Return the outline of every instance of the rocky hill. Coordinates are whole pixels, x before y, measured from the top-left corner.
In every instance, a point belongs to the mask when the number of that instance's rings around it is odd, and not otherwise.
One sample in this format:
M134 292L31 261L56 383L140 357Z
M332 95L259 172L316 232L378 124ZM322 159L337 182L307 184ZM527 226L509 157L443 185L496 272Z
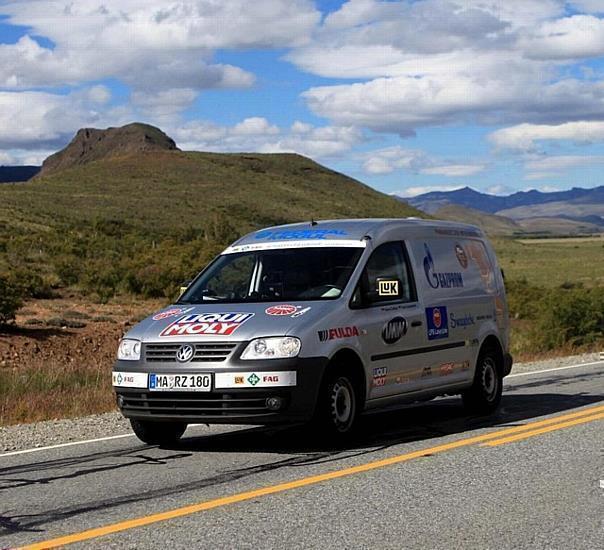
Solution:
M39 176L44 176L80 165L100 160L146 152L169 151L178 150L174 141L162 131L155 127L140 123L133 123L122 127L110 128L104 130L89 128L80 129L69 145L62 150L48 157L43 164Z

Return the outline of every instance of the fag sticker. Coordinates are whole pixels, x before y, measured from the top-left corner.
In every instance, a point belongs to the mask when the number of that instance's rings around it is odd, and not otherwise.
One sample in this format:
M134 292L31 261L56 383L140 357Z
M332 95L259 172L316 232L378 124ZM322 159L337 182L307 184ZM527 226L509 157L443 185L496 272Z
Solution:
M378 296L399 296L399 280L378 280Z
M185 315L167 327L160 333L159 337L175 337L209 335L216 335L227 336L232 334L243 324L253 317L254 313L229 312L227 313L210 313Z

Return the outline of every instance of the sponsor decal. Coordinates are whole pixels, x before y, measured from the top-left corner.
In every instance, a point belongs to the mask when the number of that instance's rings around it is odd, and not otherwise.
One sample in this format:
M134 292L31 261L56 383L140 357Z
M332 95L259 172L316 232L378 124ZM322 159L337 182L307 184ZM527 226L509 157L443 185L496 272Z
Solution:
M455 253L458 261L462 268L465 269L468 267L468 258L464 249L461 245L457 243L455 246Z
M303 315L311 309L311 307L307 307L302 309L302 306L296 306L288 304L278 304L280 305L269 306L265 311L266 314L272 316L290 316L293 318L295 318Z
M367 244L367 240L333 239L312 239L308 240L295 240L259 242L248 244L231 246L224 250L222 254L225 255L244 252L266 250L300 249L305 248L366 248Z
M252 313L228 312L221 312L219 313L190 314L182 317L168 326L160 333L159 337L176 337L191 336L214 335L227 336L232 334L242 325L255 315Z
M445 338L449 337L449 331L447 307L445 306L441 306L437 307L432 307L426 308L427 334L429 340Z
M431 367L428 366L423 368L421 374L421 378L426 378L432 376L432 371Z
M147 388L147 373L114 372L112 374L112 385L118 387Z
M266 308L265 313L272 316L288 316L294 314L298 310L298 306L286 304L282 304L280 305L276 305Z
M399 280L378 280L378 296L399 296Z
M427 282L433 289L442 288L455 288L464 286L462 272L437 272L435 269L435 263L428 245L424 242L424 250L425 254L423 262L424 271Z
M462 317L456 317L452 311L450 314L450 325L452 329L462 327L460 328L464 328L475 324L475 321L472 315L469 313L464 314Z
M397 342L400 338L406 334L407 330L407 322L405 318L400 316L392 319L386 323L382 330L382 337L383 341L387 344L393 344Z
M440 369L440 376L446 376L452 374L455 368L455 364L453 362L449 362L447 363L441 364Z
M151 318L155 321L163 320L167 318L183 314L191 310L192 308L173 308L168 310L160 312L156 314Z
M373 387L380 387L386 385L386 376L388 372L388 368L386 367L373 368Z
M263 239L276 241L285 240L298 240L317 239L321 240L326 239L329 237L345 237L349 235L346 231L330 229L300 229L298 230L266 230L258 232L254 237L257 241Z
M398 385L409 383L411 381L409 377L397 376L396 376L395 380L395 384Z
M360 335L358 328L355 326L350 326L346 327L331 328L326 330L322 330L318 331L319 341L324 342L330 340L348 338Z
M296 371L271 371L273 372L245 373L215 373L215 388L219 389L238 388L252 388L277 387L296 386Z
M464 371L468 371L470 368L470 362L467 360L466 360L461 363L461 370Z

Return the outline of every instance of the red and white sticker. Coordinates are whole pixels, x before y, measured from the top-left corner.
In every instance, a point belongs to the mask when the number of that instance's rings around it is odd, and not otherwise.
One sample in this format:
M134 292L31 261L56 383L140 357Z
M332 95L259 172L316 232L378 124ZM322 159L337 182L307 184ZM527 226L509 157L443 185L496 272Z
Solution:
M160 333L159 337L179 337L209 335L214 335L227 336L232 334L244 323L254 316L254 313L229 312L227 313L214 313L192 314L186 315L168 326Z
M281 305L276 305L268 307L265 311L266 315L277 316L286 316L294 314L298 309L298 307L293 305L287 304L279 304Z
M188 311L188 309L182 308L174 308L164 311L160 312L154 315L152 319L156 321L162 320L167 318L183 314Z

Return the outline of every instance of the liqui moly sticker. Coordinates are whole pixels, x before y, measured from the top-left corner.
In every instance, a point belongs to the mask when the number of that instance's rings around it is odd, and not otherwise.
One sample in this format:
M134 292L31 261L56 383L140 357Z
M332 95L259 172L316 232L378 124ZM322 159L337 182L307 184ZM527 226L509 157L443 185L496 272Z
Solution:
M185 315L167 327L160 333L160 337L179 337L209 335L227 336L232 334L244 323L254 316L255 313L227 312L225 313L209 313Z

